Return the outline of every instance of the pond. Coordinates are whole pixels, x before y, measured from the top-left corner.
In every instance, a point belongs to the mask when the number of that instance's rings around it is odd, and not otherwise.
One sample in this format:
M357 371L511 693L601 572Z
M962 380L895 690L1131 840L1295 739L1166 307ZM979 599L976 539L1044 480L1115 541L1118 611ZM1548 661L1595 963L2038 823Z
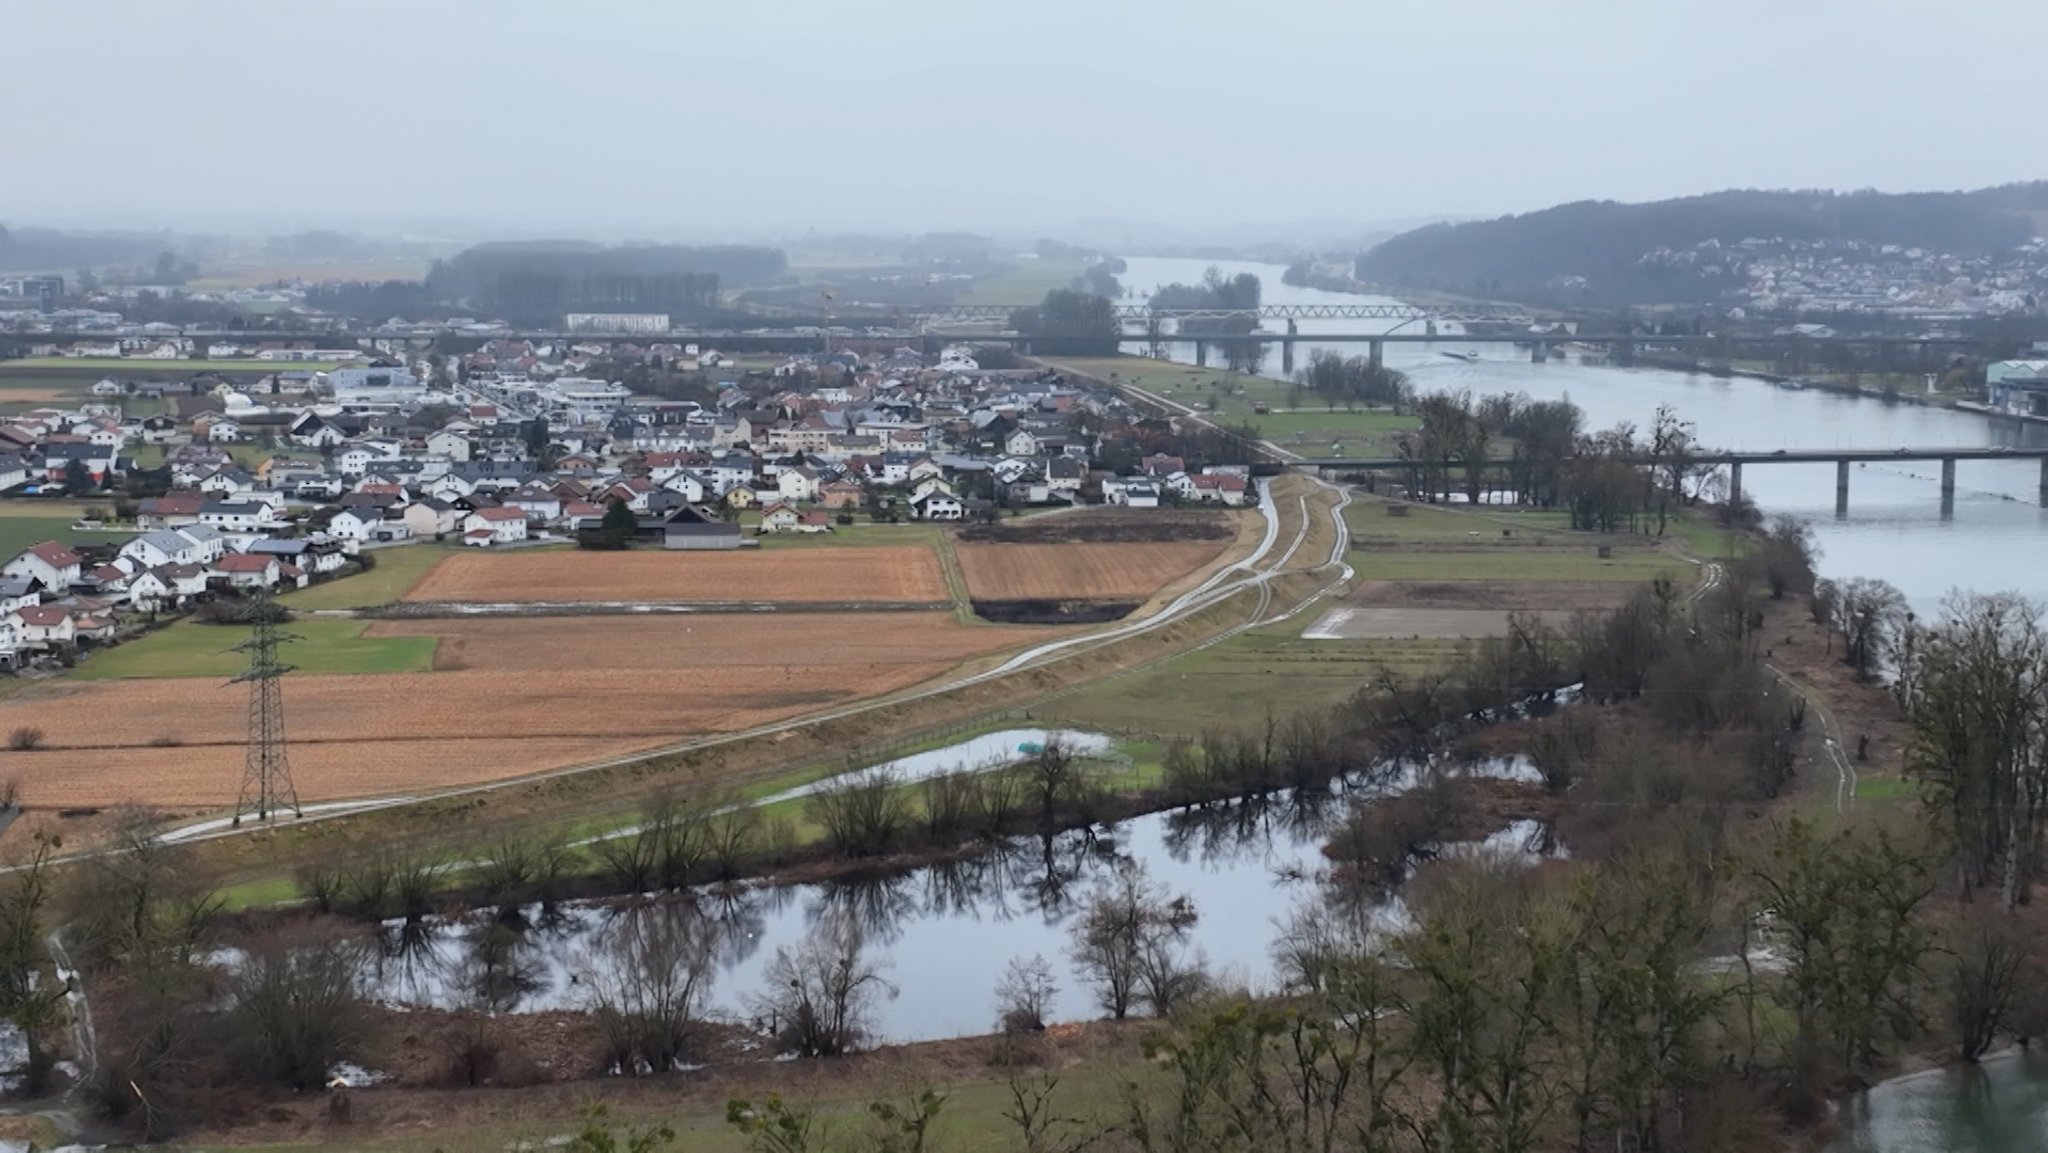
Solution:
M1324 842L1349 797L1391 795L1415 784L1413 767L1386 766L1324 788L1282 793L1253 801L1170 810L1049 839L1012 839L969 859L932 864L883 877L809 884L725 886L669 897L570 903L546 915L536 906L507 919L486 911L453 920L388 923L356 945L361 975L372 998L394 1006L448 1009L482 1007L511 1012L588 1009L597 984L621 963L624 943L647 933L674 930L712 936L718 971L709 1001L715 1013L745 1021L778 949L794 949L827 918L843 917L854 923L896 994L877 1001L873 1024L878 1041L903 1042L985 1034L996 1027L995 985L1009 961L1041 956L1052 966L1059 988L1050 1016L1059 1021L1100 1015L1068 955L1071 919L1090 890L1134 862L1168 893L1189 897L1197 914L1185 942L1221 980L1253 989L1274 987L1273 946L1295 909L1319 910L1326 896ZM1524 821L1468 845L1442 846L1444 854L1481 854L1528 861L1561 854L1542 825ZM1522 758L1499 758L1444 769L1449 775L1530 781L1535 769ZM1406 924L1405 908L1397 892L1375 895L1371 908L1351 911L1386 929Z

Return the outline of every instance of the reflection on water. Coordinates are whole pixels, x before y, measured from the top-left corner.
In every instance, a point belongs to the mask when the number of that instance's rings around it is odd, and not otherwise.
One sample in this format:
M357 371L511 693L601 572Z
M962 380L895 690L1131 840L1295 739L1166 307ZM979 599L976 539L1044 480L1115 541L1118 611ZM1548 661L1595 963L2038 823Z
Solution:
M1985 1060L1979 1067L1936 1070L1885 1082L1847 1101L1843 1111L1845 1135L1829 1147L1829 1153L2035 1153L2048 1147L2048 1054L2018 1051Z
M1342 887L1315 883L1327 873L1321 847L1348 797L1398 791L1418 779L1413 766L1387 768L1327 787L1146 815L1102 829L1007 841L979 854L892 874L793 886L725 885L673 896L476 913L466 917L384 925L355 944L361 974L376 998L395 1005L525 1012L586 1009L632 939L704 940L717 969L710 1000L714 1009L741 1020L778 948L794 948L823 921L843 919L858 927L889 982L911 993L876 1005L876 1034L894 1042L986 1033L994 1026L994 984L1009 960L1037 955L1052 963L1061 992L1052 1007L1055 1020L1093 1014L1068 955L1068 925L1080 897L1128 862L1141 865L1166 892L1190 896L1198 914L1184 942L1222 977L1256 989L1274 986L1272 951L1287 911ZM1343 895L1347 918L1394 928L1406 921L1398 895L1382 892ZM1546 835L1519 824L1462 851L1526 856ZM1519 780L1531 771L1525 761L1507 758L1445 768L1475 776Z

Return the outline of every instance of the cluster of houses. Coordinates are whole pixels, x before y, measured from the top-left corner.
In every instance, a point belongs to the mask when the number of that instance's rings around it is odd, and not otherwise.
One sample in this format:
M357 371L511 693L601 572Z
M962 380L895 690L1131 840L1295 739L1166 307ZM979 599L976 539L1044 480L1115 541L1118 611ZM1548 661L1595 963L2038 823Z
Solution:
M501 339L451 365L373 365L377 380L282 373L266 382L197 381L147 394L116 381L73 407L45 407L0 421L0 489L110 502L115 524L135 535L91 544L44 542L6 561L0 617L0 659L115 635L122 614L176 611L204 598L262 587L289 588L341 571L360 550L428 540L492 549L572 540L597 531L614 502L632 512L638 538L676 549L742 548L748 534L827 532L856 518L952 521L996 516L1003 508L1100 502L1141 509L1176 503L1247 504L1253 493L1245 467L1191 463L1172 422L1133 411L1116 392L1040 370L985 370L957 351L930 365L913 350L807 357L701 389L701 400L637 394L604 379L564 374L595 370L588 363ZM604 349L613 367L676 362L688 349L617 344Z

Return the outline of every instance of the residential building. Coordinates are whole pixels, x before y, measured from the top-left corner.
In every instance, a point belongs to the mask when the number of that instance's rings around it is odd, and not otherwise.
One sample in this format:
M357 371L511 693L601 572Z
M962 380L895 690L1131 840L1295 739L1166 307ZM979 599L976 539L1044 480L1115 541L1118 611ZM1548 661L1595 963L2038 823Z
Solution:
M19 554L0 567L0 575L33 579L52 593L63 593L82 576L82 556L57 542L40 542Z
M518 508L499 507L476 510L463 520L465 544L487 547L514 543L528 539L528 525L526 514Z

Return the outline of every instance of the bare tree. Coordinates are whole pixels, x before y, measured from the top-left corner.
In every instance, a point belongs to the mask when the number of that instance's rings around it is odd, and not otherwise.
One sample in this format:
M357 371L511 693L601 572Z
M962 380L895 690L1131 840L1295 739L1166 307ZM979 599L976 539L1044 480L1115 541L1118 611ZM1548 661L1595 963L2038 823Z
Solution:
M1949 955L1950 1008L1959 1043L1958 1055L1965 1061L1976 1062L2014 1022L2016 1004L2024 987L2038 984L2039 972L2032 958L2040 936L2024 922L2001 911L1979 906L1958 921Z
M589 1003L605 1039L605 1064L628 1076L669 1071L693 1054L699 1025L716 971L712 934L691 909L670 905L636 910L621 921L605 956L595 967Z
M897 774L884 770L866 770L849 773L819 788L809 799L806 813L822 828L827 844L846 857L880 856L894 850L911 821L910 803Z
M1085 980L1094 987L1099 1005L1115 1019L1123 1020L1142 999L1169 1012L1185 990L1185 963L1176 948L1195 917L1192 905L1185 897L1170 898L1154 884L1139 865L1122 866L1090 895L1073 927L1073 956Z
M1039 815L1039 832L1043 834L1055 831L1060 806L1076 804L1084 797L1085 782L1079 757L1062 734L1049 734L1038 752L1024 767L1023 771L1031 801Z
M881 966L864 955L864 938L853 920L842 915L833 915L820 922L807 939L793 950L780 947L766 971L765 990L754 1002L754 1011L765 1018L785 1049L805 1057L839 1056L855 1050L867 1040L875 997L896 995L896 989L881 974Z
M2009 595L1952 598L1940 626L1912 632L1911 659L1901 663L1900 695L1907 703L1916 734L1908 755L1914 773L1930 785L1930 805L1948 827L1958 854L1959 879L1964 891L1996 883L2008 909L2025 899L2040 868L2040 844L2048 813L2048 633L2040 624L2041 606Z
M1905 599L1898 589L1885 581L1868 578L1848 578L1832 584L1830 627L1845 639L1844 661L1864 680L1874 676L1886 662L1903 633L1908 617Z
M275 1083L297 1090L315 1089L325 1084L336 1063L355 1057L362 1042L362 999L348 954L338 949L269 943L251 952L232 979L231 1011L243 1056L238 1064Z
M53 1061L46 1045L46 1031L57 1022L67 987L54 979L43 944L52 901L51 861L62 840L39 831L34 838L30 858L8 871L0 890L0 1012L20 1030L27 1048L26 1087L31 1094L43 1092Z
M1005 1034L1044 1031L1052 1002L1058 991L1051 964L1041 955L1028 959L1016 958L1011 960L996 987L999 1027Z

